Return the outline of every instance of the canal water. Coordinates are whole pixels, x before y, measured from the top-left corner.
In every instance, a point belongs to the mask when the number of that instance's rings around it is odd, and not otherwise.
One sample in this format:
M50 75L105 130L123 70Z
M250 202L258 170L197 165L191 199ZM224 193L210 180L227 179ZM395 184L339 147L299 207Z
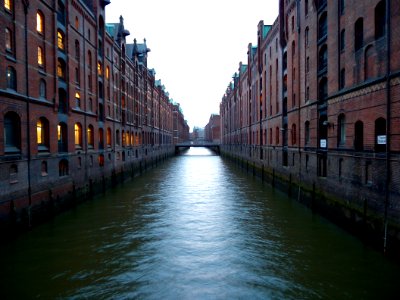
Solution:
M0 248L0 299L299 299L400 299L400 267L387 260L380 254L366 247L362 243L280 192L244 173L235 166L203 148L194 148L133 180L54 218L51 222L37 227L8 244Z

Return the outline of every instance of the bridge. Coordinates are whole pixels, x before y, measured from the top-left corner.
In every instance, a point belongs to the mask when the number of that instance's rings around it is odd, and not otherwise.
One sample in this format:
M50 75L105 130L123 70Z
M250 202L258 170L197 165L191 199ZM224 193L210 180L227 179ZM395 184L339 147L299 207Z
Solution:
M187 141L175 144L175 153L179 153L179 149L182 148L201 147L209 148L211 150L219 154L220 154L220 144L214 142L201 140L199 141Z

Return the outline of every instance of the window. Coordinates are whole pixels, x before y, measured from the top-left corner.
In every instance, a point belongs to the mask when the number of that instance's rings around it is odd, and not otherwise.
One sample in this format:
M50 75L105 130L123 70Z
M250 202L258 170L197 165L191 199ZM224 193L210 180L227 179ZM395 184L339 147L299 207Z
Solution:
M43 176L47 176L48 174L48 168L47 163L46 161L42 161L41 166L41 175Z
M319 66L319 71L324 71L327 67L327 59L328 55L327 46L325 45L323 45L320 50L319 53L319 61L318 59Z
M7 153L20 152L21 142L21 132L20 125L21 127L20 118L17 113L13 112L7 112L4 117L4 127L5 151L3 152Z
M291 135L291 139L292 145L296 145L297 141L296 128L296 124L292 124Z
M66 65L64 60L60 58L58 58L57 63L57 75L59 78L60 79L65 80L66 76Z
M36 15L37 21L36 28L37 32L43 35L44 33L44 17L43 15L39 10Z
M318 29L319 29L318 34L318 39L321 39L327 36L327 14L325 11L321 16L319 20Z
M67 95L65 90L60 88L59 88L58 92L59 96L59 102L58 111L62 113L67 113L68 109Z
M4 0L4 8L10 11L11 11L12 7L12 0Z
M364 40L363 42L363 18L360 18L356 21L355 26L355 34L354 38L355 52L363 47Z
M65 25L66 16L65 11L65 7L62 1L59 0L58 3L57 19L61 24Z
M280 131L279 127L276 127L276 133L275 131L276 137L276 145L279 145L279 139Z
M306 59L306 73L310 72L309 71L309 67L310 63L309 65L310 60L308 56Z
M64 35L60 30L58 30L57 35L57 43L58 49L59 49L63 51L65 50L65 46Z
M75 27L78 31L79 27L79 19L76 15L75 22Z
M43 68L44 66L44 53L42 47L38 47L37 51L38 55L37 61L38 65L38 66Z
M88 62L89 70L92 70L92 56L91 51L88 51Z
M108 147L111 147L112 140L111 129L109 128L107 128L107 132L106 141Z
M75 68L75 82L79 87L80 83L80 73L79 68Z
M126 139L125 131L123 129L122 132L122 146L125 147L125 143Z
M16 72L14 68L10 66L8 66L6 71L7 81L7 87L8 89L17 90L17 83Z
M98 60L97 67L98 75L101 76L102 76L102 66L100 62Z
M89 110L89 111L93 111L93 102L92 98L89 98L89 103L88 104L89 108L88 106Z
M342 29L340 35L340 51L344 51L345 49L345 29Z
M328 78L324 77L320 80L319 85L319 99L322 103L323 102L326 100L327 96L327 79Z
M101 153L98 157L98 162L100 167L103 167L104 165L104 155L102 154Z
M106 68L106 78L108 81L110 73L110 69L108 65Z
M309 45L309 29L310 28L306 27L305 32L305 46L308 47Z
M305 9L304 7L305 11L305 16L309 15L308 14L308 9L309 5L308 0L305 0Z
M5 45L6 51L12 53L13 51L13 44L12 31L8 28L6 28L5 31Z
M80 47L79 42L77 39L75 42L75 57L79 62L80 56Z
M81 108L81 103L80 94L81 93L77 92L75 94L76 107L79 108Z
M38 150L41 151L48 151L49 147L49 123L47 119L43 117L41 117L37 122L37 140Z
M377 39L382 37L385 35L386 17L386 4L384 0L383 0L379 2L375 8L375 38Z
M378 152L385 152L386 150L386 120L383 118L379 118L375 120L375 151Z
M69 160L63 159L59 162L59 174L60 178L62 176L67 176L69 172L68 161Z
M116 141L115 141L117 145L120 145L120 134L119 130L116 130Z
M345 68L341 69L340 73L339 84L339 88L342 89L345 87L345 69L343 69Z
M74 128L74 133L75 147L78 148L82 148L82 127L80 123L75 123Z
M305 123L305 145L309 144L310 140L310 123L311 122L307 121Z
M363 123L362 121L358 121L355 123L354 142L354 149L357 151L362 151L363 149Z
M306 98L305 96L306 100L307 102L309 100L310 90L308 85L306 88Z
M46 83L44 79L40 79L39 84L39 97L45 99L46 99Z
M342 15L344 14L345 2L344 0L339 0L339 10L341 15Z
M338 131L337 142L338 146L342 146L344 145L346 140L345 123L345 116L344 114L340 114L338 117Z
M94 130L92 125L89 125L87 131L88 146L89 148L93 148L94 146Z
M67 140L68 142L67 135L67 125L63 122L62 122L58 124L57 129L58 150L60 152L66 152L68 151L68 147Z

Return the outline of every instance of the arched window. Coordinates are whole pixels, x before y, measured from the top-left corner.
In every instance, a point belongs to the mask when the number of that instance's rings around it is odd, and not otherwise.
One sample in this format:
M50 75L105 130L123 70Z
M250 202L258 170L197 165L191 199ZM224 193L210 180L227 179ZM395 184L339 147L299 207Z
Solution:
M66 18L65 7L62 1L59 0L58 3L57 19L61 24L65 25Z
M338 123L337 142L338 146L343 146L345 143L346 139L345 116L344 114L340 114L338 117Z
M358 121L355 123L354 140L354 149L357 151L362 151L363 149L363 142L364 138L363 129L363 123L362 121Z
M59 29L57 32L57 43L58 49L62 50L63 52L65 49L65 44L64 35Z
M45 99L46 99L46 83L44 79L40 79L39 84L39 97Z
M90 49L88 52L88 62L89 70L92 70L92 55Z
M89 125L87 130L87 134L88 146L89 148L93 148L94 146L94 129L92 125Z
M305 123L305 145L309 144L310 140L310 123L311 122L307 121Z
M7 87L8 89L17 90L17 83L16 72L14 68L10 66L8 66L6 71Z
M309 15L308 14L308 7L309 5L308 0L305 0L305 8L304 6L305 16Z
M62 113L67 113L68 109L68 107L67 94L65 90L61 88L60 87L58 91L59 97L59 102L58 111Z
M108 65L106 68L106 79L108 80L110 76L110 69Z
M80 123L75 123L74 128L74 133L75 147L78 148L82 148L82 127Z
M342 29L340 35L340 51L344 51L345 49L345 29Z
M57 129L58 148L58 151L61 152L67 152L68 150L68 144L67 125L63 122L62 122L58 124Z
M378 152L382 152L386 151L386 144L387 140L386 135L386 120L383 118L379 118L375 120L375 151Z
M5 147L5 153L11 153L20 152L21 142L21 125L20 118L17 113L13 112L7 112L4 117L4 135L5 143L4 141Z
M75 40L75 57L79 62L80 56L80 45L78 40Z
M47 119L43 117L41 117L37 122L37 139L38 151L48 151L49 149L49 123Z
M106 141L108 147L111 147L112 139L111 129L109 128L107 128L107 132Z
M97 62L97 67L98 75L101 76L102 76L102 65L100 61Z
M38 55L37 60L38 66L43 68L44 66L44 62L45 60L43 48L39 46L37 49L37 53Z
M13 51L13 37L12 32L9 28L5 28L5 45L6 51L12 53Z
M66 78L66 65L64 60L60 58L58 58L57 63L57 75L60 79L65 80Z
M328 78L324 77L320 80L319 85L319 101L322 102L326 101L327 95L327 79Z
M42 12L41 11L37 11L36 17L37 21L36 28L37 32L43 35L44 33L44 16Z
M319 71L325 70L327 67L327 61L328 55L327 46L325 43L320 49L319 53L319 57L318 61L319 65Z
M382 37L385 35L386 17L386 4L384 0L383 0L379 2L375 8L375 38L377 39Z
M324 12L321 16L318 23L318 38L319 40L327 36L327 12Z
M364 40L363 33L363 18L360 18L356 21L355 26L355 34L354 38L355 52L363 47Z
M69 167L68 160L64 159L62 159L59 163L59 174L60 178L62 176L67 176L69 172Z

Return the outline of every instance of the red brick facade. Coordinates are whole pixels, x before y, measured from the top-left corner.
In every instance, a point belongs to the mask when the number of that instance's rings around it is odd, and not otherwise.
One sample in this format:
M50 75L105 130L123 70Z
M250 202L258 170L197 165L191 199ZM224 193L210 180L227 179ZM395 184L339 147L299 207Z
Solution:
M356 227L362 223L382 235L384 224L388 224L387 233L396 240L400 240L400 74L400 2L393 0L342 1L332 0L310 0L306 1L280 0L280 14L273 25L266 25L261 21L258 26L258 46L249 45L247 66L241 63L237 74L224 95L220 107L223 152L245 160L264 172L269 179L279 177L281 181L299 186L299 191L319 198L327 214L342 215L351 220Z
M151 163L174 153L173 138L174 107L160 81L155 80L155 71L147 68L147 55L149 51L145 43L127 43L128 30L124 28L122 16L118 24L105 24L105 7L111 1L103 0L13 1L0 1L0 113L0 220L2 225L20 221L24 218L34 222L33 211L42 206L57 206L58 201L94 193L96 188L103 188L127 174L131 175ZM182 127L179 135L189 135L189 127ZM183 114L178 110L179 117L183 120Z

